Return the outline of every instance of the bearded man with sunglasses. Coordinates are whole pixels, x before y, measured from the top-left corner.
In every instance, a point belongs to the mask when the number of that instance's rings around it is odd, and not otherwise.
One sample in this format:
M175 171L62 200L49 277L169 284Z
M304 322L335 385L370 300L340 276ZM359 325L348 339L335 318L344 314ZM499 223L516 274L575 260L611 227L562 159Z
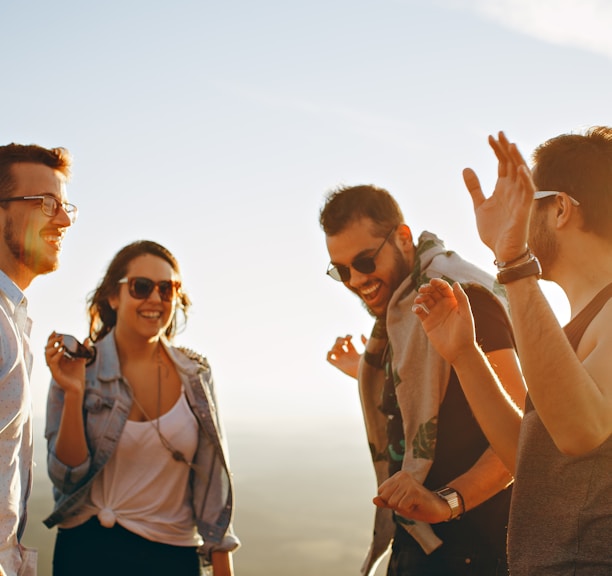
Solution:
M67 203L65 186L70 174L71 159L67 151L61 148L46 149L36 145L12 144L0 147L0 471L0 574L11 576L18 574L35 574L37 553L19 544L25 527L26 505L32 481L32 416L30 386L32 359L29 343L31 321L27 315L27 302L24 292L36 276L54 271L58 267L62 241L67 230L76 220L76 207Z
M515 145L502 133L488 138L498 162L498 178L493 193L487 198L473 169L464 170L464 179L472 200L481 239L494 253L500 269L497 277L507 285L518 351L529 390L524 414L509 403L487 363L474 344L469 305L461 289L438 280L422 287L415 310L436 347L455 367L471 406L496 451L516 476L507 540L511 576L598 576L612 574L612 316L612 127L595 126L582 133L561 134L548 140L534 150L531 171ZM539 277L558 283L570 301L571 320L562 328L542 292ZM514 261L513 265L500 265L500 261Z
M388 501L384 488L373 501L377 504L373 541L361 573L370 576L393 539L393 546L387 574L393 576L507 575L505 547L511 476L491 448L472 416L454 371L432 346L412 310L419 286L433 277L453 278L465 286L475 312L478 340L516 402L522 405L525 389L516 356L502 288L490 276L446 249L439 237L423 231L416 244L395 199L383 188L366 185L336 189L328 195L320 216L331 261L327 273L357 295L376 321L358 368L358 380L367 433L378 484L394 494ZM340 367L343 355L355 352L346 339L339 339L328 355L329 361ZM405 515L391 512L400 502Z

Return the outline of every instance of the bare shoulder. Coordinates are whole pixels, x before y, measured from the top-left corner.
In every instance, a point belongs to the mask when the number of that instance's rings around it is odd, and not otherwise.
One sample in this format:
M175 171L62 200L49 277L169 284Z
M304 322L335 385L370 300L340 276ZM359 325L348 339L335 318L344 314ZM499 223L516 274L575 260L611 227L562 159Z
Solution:
M604 378L610 382L612 388L612 364L609 360L612 355L612 299L610 299L602 308L586 330L577 350L578 357L592 376L598 381Z

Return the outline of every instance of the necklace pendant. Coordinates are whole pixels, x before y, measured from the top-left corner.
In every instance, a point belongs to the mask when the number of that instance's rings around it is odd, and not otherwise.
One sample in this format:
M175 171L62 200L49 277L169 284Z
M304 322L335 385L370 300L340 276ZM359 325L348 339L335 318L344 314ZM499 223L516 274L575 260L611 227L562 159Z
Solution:
M172 456L174 460L180 462L185 462L186 464L186 460L185 457L181 451L175 449L175 450L172 451Z

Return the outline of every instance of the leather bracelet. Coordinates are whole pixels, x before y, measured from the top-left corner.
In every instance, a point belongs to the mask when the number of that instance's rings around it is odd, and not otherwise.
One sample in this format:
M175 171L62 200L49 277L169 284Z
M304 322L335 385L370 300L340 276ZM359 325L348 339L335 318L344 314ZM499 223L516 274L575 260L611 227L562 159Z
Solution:
M529 260L517 265L499 270L497 277L498 284L507 284L530 276L534 276L540 277L542 273L541 267L539 261L535 256L531 255Z
M502 261L494 260L494 266L495 264L499 271L515 264L519 262L524 258L528 256L531 256L531 252L529 247L527 247L526 251L519 256L513 259L506 262Z

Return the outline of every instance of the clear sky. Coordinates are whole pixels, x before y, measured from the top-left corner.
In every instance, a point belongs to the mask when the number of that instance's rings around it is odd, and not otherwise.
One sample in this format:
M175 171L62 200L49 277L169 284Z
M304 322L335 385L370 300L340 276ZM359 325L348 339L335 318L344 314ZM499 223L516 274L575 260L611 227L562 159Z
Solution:
M281 418L310 427L329 418L358 417L359 407L353 384L324 361L335 335L368 333L372 322L352 294L324 275L328 259L317 217L325 192L340 184L374 183L388 188L398 199L415 234L427 228L445 239L448 247L492 271L492 256L477 238L471 206L460 175L465 165L475 168L489 189L495 181L495 162L486 137L502 128L528 156L535 146L551 136L610 122L612 87L612 6L605 0L188 0L24 1L0 3L0 141L69 147L74 156L74 176L67 193L80 210L79 220L65 239L60 271L36 280L28 290L37 358L34 373L36 411L43 413L48 377L41 350L52 329L86 336L85 300L117 250L134 239L152 239L167 245L181 261L185 288L195 303L188 327L178 340L210 357L227 425L271 426ZM552 290L559 317L567 318L564 300Z

